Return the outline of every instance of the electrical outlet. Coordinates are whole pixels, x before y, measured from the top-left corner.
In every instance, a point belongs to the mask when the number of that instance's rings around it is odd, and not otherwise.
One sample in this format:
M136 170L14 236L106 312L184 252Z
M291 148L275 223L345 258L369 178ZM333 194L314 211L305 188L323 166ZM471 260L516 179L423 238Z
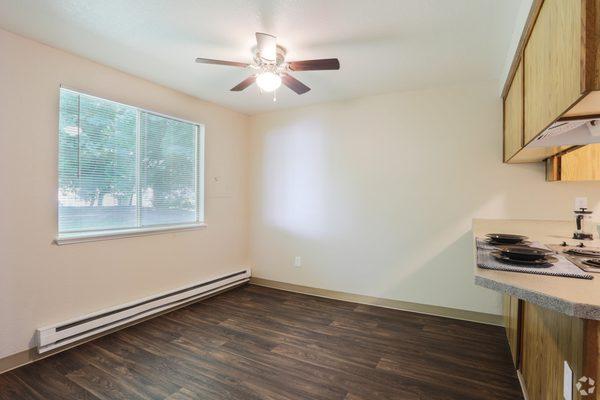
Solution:
M575 210L579 210L583 208L587 208L588 206L588 201L587 197L578 197L576 198L575 199Z
M302 263L301 257L299 256L295 256L294 259L293 266L296 267L301 267Z

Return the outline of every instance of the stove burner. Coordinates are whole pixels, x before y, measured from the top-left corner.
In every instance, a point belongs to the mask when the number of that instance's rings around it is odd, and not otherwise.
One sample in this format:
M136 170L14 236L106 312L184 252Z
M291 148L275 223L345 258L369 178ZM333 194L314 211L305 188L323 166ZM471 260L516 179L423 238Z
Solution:
M600 268L600 259L598 258L594 258L596 259L587 259L582 261L583 264L596 268Z
M576 256L599 257L600 257L600 251L588 249L578 248L573 248L568 250L564 251L565 253Z
M484 241L488 244L492 246L502 246L511 245L507 243L499 241L491 240L492 239ZM515 245L520 245L527 246L531 244L531 242L529 241L522 241L518 243Z

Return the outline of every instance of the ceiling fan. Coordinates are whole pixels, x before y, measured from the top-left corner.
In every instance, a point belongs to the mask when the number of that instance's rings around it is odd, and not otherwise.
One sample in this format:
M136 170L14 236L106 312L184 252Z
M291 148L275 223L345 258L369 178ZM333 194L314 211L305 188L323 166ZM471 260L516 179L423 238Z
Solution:
M196 58L197 63L222 65L246 68L252 69L254 73L234 87L229 90L234 91L242 91L254 83L256 83L260 90L266 92L273 92L283 84L295 92L300 95L308 92L310 88L289 74L289 72L303 71L328 70L340 70L340 64L337 58L285 62L286 49L281 46L277 45L277 38L273 35L257 32L256 35L257 46L254 50L254 59L252 63L248 63L218 60L202 58Z

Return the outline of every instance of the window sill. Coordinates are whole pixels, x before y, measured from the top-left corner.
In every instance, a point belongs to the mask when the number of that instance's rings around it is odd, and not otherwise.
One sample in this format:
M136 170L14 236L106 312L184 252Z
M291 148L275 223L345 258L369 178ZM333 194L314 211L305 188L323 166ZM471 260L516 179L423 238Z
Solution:
M200 229L207 227L206 223L195 223L192 224L156 227L136 229L125 229L101 231L85 233L80 232L59 234L54 241L55 244L60 245L106 240L159 234Z

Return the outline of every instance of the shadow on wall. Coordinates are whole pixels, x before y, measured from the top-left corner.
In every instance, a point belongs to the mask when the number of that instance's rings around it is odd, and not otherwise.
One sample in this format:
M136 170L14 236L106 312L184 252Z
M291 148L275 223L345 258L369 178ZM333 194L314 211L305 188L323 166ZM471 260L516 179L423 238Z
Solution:
M316 238L300 237L286 230L276 229L270 234L277 237L276 242L257 240L253 243L254 254L260 254L260 262L256 263L253 272L255 276L273 280L338 291L467 310L500 313L501 301L496 293L474 285L473 271L475 263L472 231L468 229L446 243L439 238L421 246L403 246L398 243L394 246L376 246L368 248L344 244L338 241L324 242ZM293 267L293 255L297 253L302 256L302 267ZM387 257L392 250L393 257ZM479 299L474 304L473 298Z
M479 311L483 309L501 311L501 302L496 293L473 284L473 271L475 264L475 257L472 230L461 234L455 241L440 249L438 253L432 254L421 263L407 270L398 266L402 273L396 278L391 280L392 284L378 297L392 298L398 294L411 298L415 302L474 311ZM477 305L472 302L474 298L478 299ZM425 283L432 282L431 286Z

